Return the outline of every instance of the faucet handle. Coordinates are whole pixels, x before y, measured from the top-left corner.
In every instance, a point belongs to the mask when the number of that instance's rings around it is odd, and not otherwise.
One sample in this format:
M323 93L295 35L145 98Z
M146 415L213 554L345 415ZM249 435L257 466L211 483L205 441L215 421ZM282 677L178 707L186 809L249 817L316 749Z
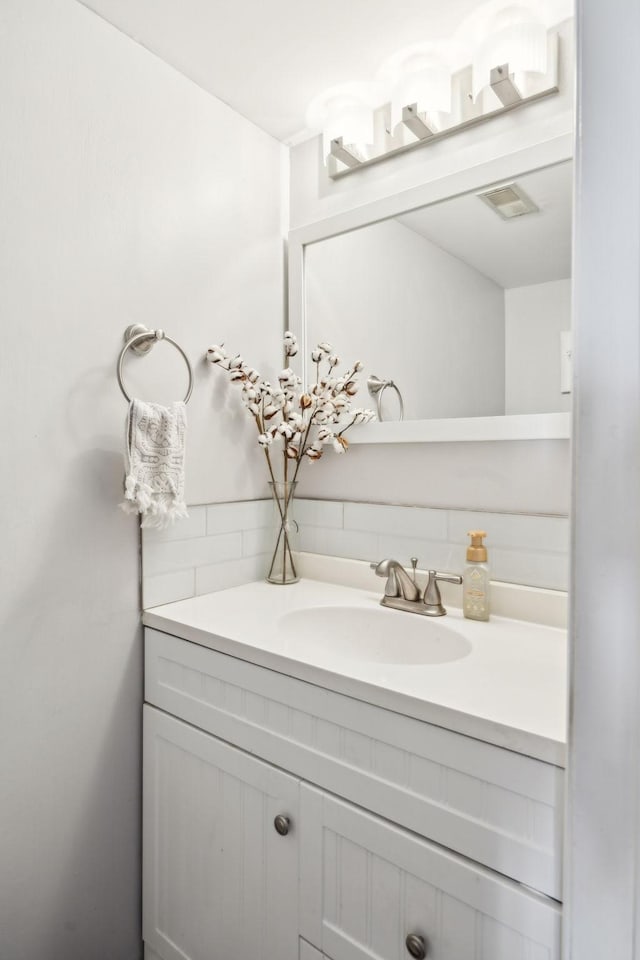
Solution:
M462 576L455 574L445 574L434 571L429 571L430 580L433 574L433 581L444 581L456 584L462 584L463 580Z
M441 616L447 614L442 604L438 581L444 581L459 584L463 582L461 575L440 573L434 570L429 570L427 584L425 589L423 601L429 615L436 616Z
M416 582L416 573L418 562L418 557L411 557L410 560L412 568L412 578L415 585Z

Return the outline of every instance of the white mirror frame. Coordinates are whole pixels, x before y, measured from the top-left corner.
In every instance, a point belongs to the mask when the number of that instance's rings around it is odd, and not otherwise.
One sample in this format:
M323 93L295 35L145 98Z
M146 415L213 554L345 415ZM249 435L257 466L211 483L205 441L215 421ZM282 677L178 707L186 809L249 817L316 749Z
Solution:
M469 192L503 180L572 159L574 140L571 134L563 134L529 148L498 157L470 168L457 170L444 177L299 228L290 232L288 249L289 329L297 336L300 347L296 367L306 383L310 348L305 319L304 282L304 254L306 245ZM556 413L386 422L363 425L349 432L350 443L390 443L565 439L570 437L571 413ZM369 407L368 398L363 397L360 405Z

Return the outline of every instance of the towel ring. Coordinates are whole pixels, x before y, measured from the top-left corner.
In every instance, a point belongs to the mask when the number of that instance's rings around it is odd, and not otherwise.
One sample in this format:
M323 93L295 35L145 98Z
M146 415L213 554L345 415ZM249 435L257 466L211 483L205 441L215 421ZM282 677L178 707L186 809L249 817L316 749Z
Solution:
M125 388L123 380L123 363L125 355L129 349L139 355L146 355L156 342L162 340L174 346L182 356L187 366L189 379L187 392L184 401L185 405L189 400L193 389L193 372L191 364L186 354L176 341L166 335L162 329L151 330L140 324L135 324L127 328L124 335L125 344L119 356L117 367L117 377L120 388L126 400L132 402Z
M375 375L371 375L367 381L367 385L369 393L376 402L377 412L379 423L384 420L382 413L382 398L384 391L388 388L393 389L396 393L399 401L400 411L399 421L404 420L404 405L402 395L399 389L392 379L385 380L381 379Z

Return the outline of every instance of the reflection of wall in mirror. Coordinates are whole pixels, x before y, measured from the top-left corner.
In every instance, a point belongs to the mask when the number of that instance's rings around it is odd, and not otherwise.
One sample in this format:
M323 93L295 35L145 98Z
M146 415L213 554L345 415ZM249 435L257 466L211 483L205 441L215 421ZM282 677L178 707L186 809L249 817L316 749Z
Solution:
M329 340L347 361L361 358L365 364L362 380L371 374L395 380L403 394L406 419L420 419L559 412L571 410L570 396L561 394L560 334L571 326L571 279L556 280L504 290L482 273L395 220L375 224L307 246L305 260L306 316L310 341ZM396 396L387 392L382 403L385 420L398 419Z
M505 411L504 353L505 339L503 289L481 273L393 219L309 245L305 252L305 310L310 342L329 340L345 361L360 359L365 363L362 380L373 373L383 378L393 378L403 393L406 419L502 415ZM384 394L385 419L397 419L396 397ZM364 406L369 400L363 392L361 401Z
M561 345L560 334L571 327L571 279L564 279L534 285L505 290L506 344L506 414L541 413L571 410L571 396L561 393Z

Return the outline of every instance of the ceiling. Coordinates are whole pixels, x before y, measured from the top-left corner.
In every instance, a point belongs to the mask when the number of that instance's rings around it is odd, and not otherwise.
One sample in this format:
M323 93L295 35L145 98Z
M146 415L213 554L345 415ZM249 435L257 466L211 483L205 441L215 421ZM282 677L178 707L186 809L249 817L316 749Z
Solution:
M374 77L382 62L400 49L417 42L450 37L465 17L478 8L478 0L320 0L173 0L80 0L83 4L279 140L290 143L304 136L306 107L314 97L333 85L354 81L368 81ZM549 5L550 0L535 0L539 6Z
M516 182L539 207L540 212L504 221L477 196L478 191L423 208L397 218L402 223L484 274L506 289L571 277L573 162L566 162L514 178L510 182Z

